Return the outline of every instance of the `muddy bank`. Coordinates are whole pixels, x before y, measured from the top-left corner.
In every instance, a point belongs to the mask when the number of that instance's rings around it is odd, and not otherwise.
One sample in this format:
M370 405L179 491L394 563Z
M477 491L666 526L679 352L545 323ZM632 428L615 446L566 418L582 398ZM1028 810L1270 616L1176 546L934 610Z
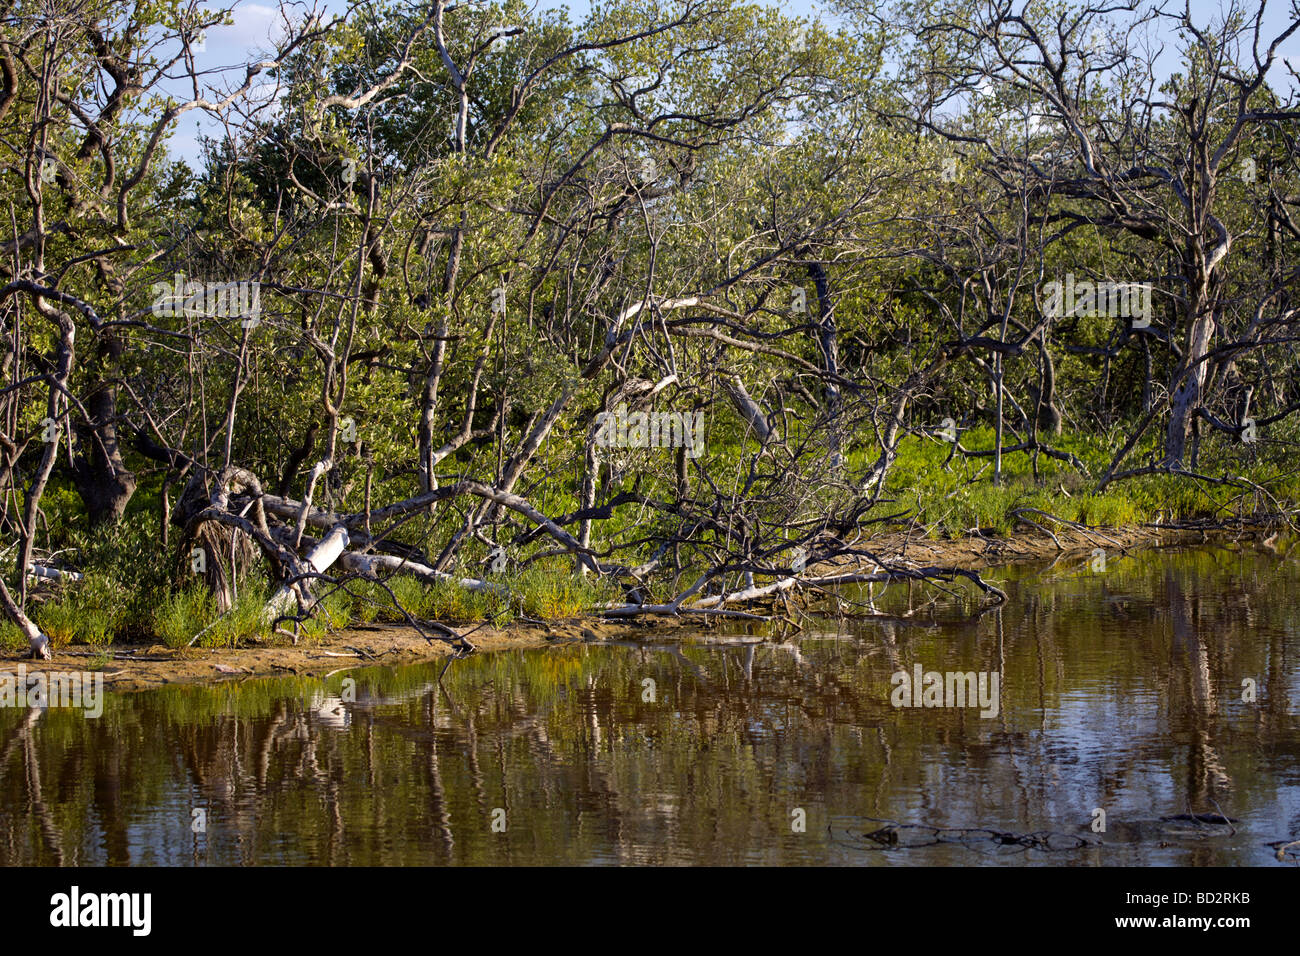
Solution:
M59 650L52 661L34 661L17 652L0 656L0 670L11 671L21 661L28 670L103 670L106 686L116 690L140 690L172 683L203 683L290 674L321 677L341 670L369 666L390 666L446 658L454 652L444 641L427 641L412 629L401 625L370 625L331 633L322 638L293 645L279 637L236 649L171 648L115 645L109 660L79 644ZM1024 561L1084 560L1094 548L1103 548L1110 557L1139 549L1210 544L1258 548L1280 553L1285 551L1263 532L1236 533L1148 529L1079 529L1053 526L1053 536L1035 530L1001 538L973 535L953 540L932 540L902 532L881 533L859 545L886 563L916 567L941 566L982 570ZM479 652L543 646L548 644L687 634L718 624L698 617L679 618L657 615L639 619L608 621L593 617L544 623L521 622L499 629L487 625L458 627ZM815 573L852 568L855 562L845 559L809 570Z
M1164 529L1148 527L1120 528L1076 528L1057 523L1041 514L1026 515L1042 530L1025 530L1004 538L974 534L956 539L933 540L905 532L884 533L869 539L859 546L874 553L883 561L905 563L919 566L938 565L977 570L1024 561L1043 561L1076 559L1100 547L1110 556L1150 548L1206 545L1211 544L1260 548L1282 554L1287 548L1279 544L1273 528L1233 530L1215 529Z
M0 671L11 671L21 662L28 672L102 670L106 688L124 691L142 690L173 683L203 683L287 675L323 677L339 671L368 666L393 666L447 658L455 653L451 646L441 641L428 642L409 626L377 624L333 632L320 639L292 645L287 639L274 639L234 649L183 648L174 650L163 646L113 646L111 659L105 663L102 655L78 645L56 651L52 661L31 660L22 654L9 654L0 659ZM520 623L502 629L468 626L459 629L479 652L536 647L554 643L592 642L644 635L652 625L658 634L667 629L686 629L685 622L670 621L609 623L596 618L553 622L545 625Z

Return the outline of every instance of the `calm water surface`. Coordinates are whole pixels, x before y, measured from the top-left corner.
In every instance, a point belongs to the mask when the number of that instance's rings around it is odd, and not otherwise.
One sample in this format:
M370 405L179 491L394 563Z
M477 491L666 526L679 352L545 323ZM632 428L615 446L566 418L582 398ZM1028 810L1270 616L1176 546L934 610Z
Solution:
M823 622L791 638L718 628L687 641L590 643L478 656L454 663L439 685L440 665L359 669L321 679L260 680L109 696L101 719L52 708L33 721L25 711L0 709L0 864L392 864L825 863L855 865L983 865L1281 864L1267 843L1300 839L1300 576L1294 560L1214 549L1110 559L1104 574L1079 561L993 573L1011 597L1005 608L973 617L974 604L933 588L897 586L875 595L876 619ZM1002 686L996 718L968 708L895 708L891 676L918 663L927 671L997 671ZM1231 827L1160 818L1220 812L1238 820ZM207 812L206 833L193 833L194 808ZM356 680L355 703L341 701L347 676ZM1096 809L1105 810L1105 832L1093 832ZM1256 701L1242 700L1246 680L1254 681Z

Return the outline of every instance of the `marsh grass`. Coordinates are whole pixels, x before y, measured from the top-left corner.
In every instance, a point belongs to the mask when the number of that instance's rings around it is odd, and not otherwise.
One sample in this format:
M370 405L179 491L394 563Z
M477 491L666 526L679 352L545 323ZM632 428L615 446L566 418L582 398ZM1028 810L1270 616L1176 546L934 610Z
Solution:
M212 623L216 616L215 603L211 594L201 584L192 584L184 588L170 592L155 608L152 619L152 627L155 634L167 647L175 649L187 646L190 640L200 631Z
M313 607L310 616L298 624L300 635L310 641L318 641L331 631L345 628L352 622L353 597L346 591L341 588L325 594Z
M535 567L491 578L502 590L474 591L449 578L430 583L411 577L394 575L383 582L393 595L377 582L350 582L347 590L324 602L323 615L329 617L328 627L340 628L352 623L367 623L376 620L392 623L405 623L406 619L399 607L416 619L436 620L451 623L491 623L496 626L504 626L519 617L550 619L575 617L616 599L620 591L610 582L579 576L567 567Z
M61 587L57 597L43 603L34 613L35 622L49 638L56 649L75 643L84 643L96 648L107 648L124 629L130 617L128 590L117 582L100 575L88 575L81 581Z
M519 573L509 583L517 598L522 613L528 617L538 619L558 619L575 617L617 600L621 592L613 582L592 575L582 576L571 571L533 567Z
M258 637L267 636L268 630L262 622L262 613L269 595L269 586L262 580L251 575L240 583L234 606L224 615L218 616L214 598L201 584L192 584L169 593L155 608L151 623L154 635L170 648L184 648L201 632L196 645L205 648L236 647Z
M22 630L15 624L7 620L0 620L0 652L15 652L28 649L28 642Z
M404 576L393 576L385 582L391 594L388 609L385 616L389 621L400 622L405 620L402 610L414 617L419 618L429 617L432 613L434 597L432 589L416 578Z
M1123 528L1159 521L1164 523L1251 514L1255 509L1275 510L1271 503L1258 493L1203 482L1187 476L1148 475L1113 483L1100 493L1092 491L1122 441L1118 436L1066 434L1054 439L1053 446L1076 455L1088 469L1087 477L1068 464L1040 455L1035 477L1030 456L1016 452L1004 455L1001 485L992 485L992 458L949 458L950 445L922 437L908 437L900 444L899 457L887 481L887 495L896 511L906 511L935 537L957 537L974 532L1004 536L1026 526L1017 521L1015 510L1033 507L1065 520L1100 527ZM1264 454L1212 438L1202 447L1202 460L1217 463L1200 470L1213 477L1236 473L1263 486L1281 502L1300 502L1300 473L1277 474L1277 462L1268 460ZM994 447L993 429L980 427L962 432L962 447L981 450ZM1135 451L1128 465L1135 466L1141 460Z
M263 612L270 595L269 583L259 577L250 576L241 583L235 602L231 609L214 623L209 631L199 638L198 646L210 648L223 647L236 647L255 638L268 636L269 631L262 621Z
M77 610L66 597L64 599L47 601L34 611L34 620L38 627L49 637L52 647L56 650L67 646L72 643L76 635L79 616Z
M476 622L492 619L493 623L504 621L503 615L509 613L509 597L492 591L477 592L464 588L454 581L441 580L426 587L427 603L427 616L434 619L458 622Z

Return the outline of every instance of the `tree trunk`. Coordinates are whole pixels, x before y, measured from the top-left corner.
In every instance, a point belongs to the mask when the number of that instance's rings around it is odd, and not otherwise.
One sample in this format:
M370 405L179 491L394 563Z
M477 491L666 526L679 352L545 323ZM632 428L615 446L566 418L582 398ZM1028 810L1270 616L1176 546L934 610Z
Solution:
M114 523L121 518L136 488L136 479L123 460L115 424L117 397L115 388L104 384L92 394L85 404L91 416L91 425L79 423L74 427L77 438L77 452L73 467L73 477L76 488L85 505L91 526Z
M1187 441L1190 435L1192 418L1200 404L1203 389L1208 371L1208 363L1202 360L1209 351L1216 324L1212 314L1206 307L1199 307L1191 323L1182 369L1187 371L1173 396L1165 446L1165 465L1171 468L1181 468L1184 459Z
M814 282L819 312L817 323L817 341L827 379L824 388L828 426L829 463L832 471L839 471L842 465L841 404L840 388L835 380L839 375L837 326L828 278L823 263L813 261L808 267L810 275Z

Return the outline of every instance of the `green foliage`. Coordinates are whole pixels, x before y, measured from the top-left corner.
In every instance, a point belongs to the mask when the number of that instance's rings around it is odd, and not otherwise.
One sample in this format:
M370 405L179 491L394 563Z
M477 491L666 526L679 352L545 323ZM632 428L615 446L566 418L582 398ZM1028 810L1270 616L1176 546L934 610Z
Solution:
M156 544L156 523L151 525L146 516L157 514L157 495L145 491L134 496L130 510L115 524L88 530L74 527L69 529L64 540L75 567L87 569L87 579L76 590L81 596L81 607L88 613L96 611L103 615L107 635L144 636L149 630L153 611L160 596L170 591L169 569L172 558ZM101 629L98 624L89 623L90 631L99 637Z
M517 596L517 601L522 613L531 618L547 620L572 617L591 612L603 605L617 600L619 596L618 588L607 579L600 579L593 575L582 576L569 570L549 570L542 568L529 568L510 580L510 586Z
M427 616L434 619L456 622L467 622L498 618L507 602L502 600L493 592L478 592L466 589L453 580L441 580L427 587Z
M82 618L82 639L93 647L105 647L112 642L115 636L123 631L133 607L138 605L139 595L134 595L121 583L100 575L89 575L74 590L74 604Z
M30 64L58 54L62 95L42 95L24 68L0 127L14 156L52 154L66 168L36 191L13 163L1 173L12 222L47 224L14 249L13 276L43 273L103 316L147 315L157 282L264 279L260 307L275 319L247 329L229 315L167 315L94 329L68 299L78 341L67 386L50 387L45 366L15 352L0 383L20 456L5 509L51 445L35 440L53 399L71 409L40 513L38 548L87 575L80 586L40 584L34 612L57 644L158 636L168 644L235 644L258 636L265 567L240 582L238 605L218 621L207 594L172 581L182 556L162 545L163 458L137 436L192 456L205 493L226 463L249 469L269 492L301 495L304 472L327 445L334 466L315 492L338 515L387 506L421 491L417 448L467 432L437 472L492 484L553 407L554 422L511 486L550 518L621 501L589 525L592 550L631 567L673 542L652 588L680 583L682 570L738 562L830 517L865 520L845 541L886 513L931 535L1013 534L1035 508L1069 521L1111 526L1284 512L1300 503L1296 362L1290 337L1259 323L1290 314L1278 291L1296 252L1294 230L1267 229L1267 197L1296 193L1294 137L1264 82L1238 125L1229 87L1207 83L1217 41L1183 51L1169 111L1132 110L1147 64L1117 55L1075 84L1077 103L1038 103L1025 85L1050 80L1029 60L970 96L1000 31L974 27L990 13L959 4L845 5L842 29L741 1L694 5L677 20L662 3L598 2L583 20L513 0L448 7L439 35L465 67L469 115L452 127L461 99L421 12L367 4L303 41L274 69L281 105L211 146L197 171L150 152L161 91L128 85L113 104L87 37L108 36L125 72L154 81L145 64L181 16L177 0L164 0L105 23L107 5L78 6L54 42L33 34ZM501 592L399 576L328 597L301 628L312 638L349 624L422 618L469 622L571 616L617 597L611 583L575 577L538 534L512 554ZM1200 411L1230 423L1249 385L1264 439L1251 446L1206 425L1186 463L1207 476L1243 475L1259 487L1158 474L1096 484L1185 362L1188 317L1175 306L1187 287L1211 290L1215 350ZM618 449L588 472L586 437L614 391L649 408L705 415L707 448L681 468L670 449ZM139 484L120 521L91 531L79 491L92 445L85 418L110 383L122 455ZM1143 335L1092 308L1043 321L1042 282L1056 276L1152 280L1158 276L1154 325ZM481 528L465 523L469 495L372 530L428 557L459 541L457 573L482 574ZM1005 446L1020 444L1050 366L1065 430L1045 440L1081 464L1009 450L994 481L992 421L1000 414ZM861 484L900 396L905 437L875 506L866 509ZM1212 214L1235 239L1210 283L1187 282L1209 234L1181 208ZM1259 183L1193 162L1231 129L1240 155L1258 158ZM12 341L33 356L57 355L58 325L35 317ZM1126 456L1125 469L1162 461L1166 408ZM739 381L777 432L762 448L733 391ZM521 542L534 521L494 505L492 536ZM928 130L906 90L925 88L925 101L965 104ZM1095 170L1079 169L1071 128L1097 130ZM1082 14L1061 39L1073 62L1100 14ZM328 92L370 90L364 110L320 107ZM924 435L947 415L960 422L963 451ZM87 144L85 115L116 116L112 137ZM118 209L106 217L98 184L121 181ZM1162 175L1087 180L1136 165ZM1053 8L1030 5L1026 21L1049 27ZM609 363L587 367L602 342L618 343ZM848 463L839 474L827 465L832 436ZM338 416L350 421L352 439L325 433ZM435 367L437 401L422 407Z
M35 613L36 623L49 637L53 646L57 648L73 643L84 643L96 647L107 647L122 630L127 619L130 596L124 586L99 574L85 576L82 581L65 586L58 598L43 603Z
M421 618L430 616L432 605L432 592L419 580L411 576L399 575L388 578L385 583L392 596L382 589L378 589L382 596L381 600L387 605L380 615L386 621L394 622L406 620L399 608L404 610L413 617Z
M194 635L212 623L216 615L214 599L206 587L200 584L192 584L186 587L168 592L154 610L152 617L152 629L157 636L167 647L176 648L187 646Z
M353 598L344 590L339 589L330 593L318 603L317 611L325 620L331 629L340 629L346 627L351 621L354 604Z
M69 645L79 635L80 616L70 600L44 602L35 612L34 617L36 624L49 638L53 648L58 649Z
M28 649L28 641L22 630L15 624L6 619L0 619L0 652L15 652Z
M339 589L330 593L315 604L309 617L298 625L301 634L310 640L318 640L323 637L330 631L345 628L351 622L354 600L346 591Z
M267 636L268 630L261 620L270 589L265 582L250 576L241 581L234 606L223 615L217 615L215 601L205 586L194 584L169 592L155 609L152 618L152 630L168 647L177 648L187 646L194 637L202 632L195 645L206 648L237 647L253 639Z
M222 615L205 635L198 640L198 647L236 647L251 640L268 636L268 629L263 622L263 616L270 589L265 580L259 577L249 577L242 581L234 605L226 614Z
M959 454L949 461L950 444L932 439L912 437L902 441L898 459L886 485L896 506L905 506L932 535L954 537L972 533L1003 536L1029 527L1017 521L1016 509L1035 508L1062 519L1098 527L1121 528L1156 522L1168 523L1223 516L1238 511L1249 513L1258 503L1255 495L1244 495L1240 487L1220 486L1183 476L1155 475L1136 477L1113 483L1101 493L1088 490L1096 483L1066 463L1040 456L1035 477L1031 457L1022 453L1004 454L1001 485L991 483L992 457L966 458ZM1056 446L1078 456L1093 477L1104 472L1116 449L1106 436L1063 435L1056 441ZM1268 486L1273 494L1285 500L1300 500L1300 482L1295 475L1282 480L1271 478L1268 463L1258 462L1236 472ZM993 448L993 429L981 426L961 432L961 444L969 450ZM1028 513L1027 518L1052 526L1051 521Z

